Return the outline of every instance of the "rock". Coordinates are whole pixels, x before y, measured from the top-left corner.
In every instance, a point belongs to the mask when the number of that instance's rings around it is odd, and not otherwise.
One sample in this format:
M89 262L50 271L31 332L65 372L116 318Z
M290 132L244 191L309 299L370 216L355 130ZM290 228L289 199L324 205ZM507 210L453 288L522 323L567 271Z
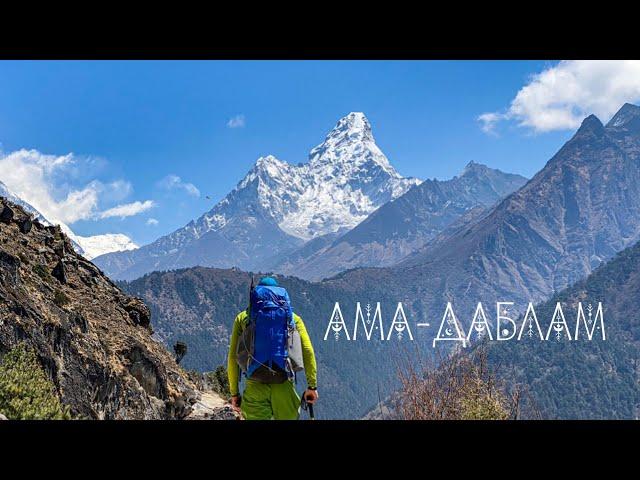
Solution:
M65 257L65 243L62 241L55 243L53 249L55 254L61 259Z
M28 234L31 230L33 226L33 222L32 221L29 217L24 217L26 218L21 219L18 223L20 231L24 234Z
M81 332L86 333L89 329L89 324L86 318L80 313L76 312L72 312L70 316L69 320L80 329Z
M7 420L8 420L6 416L4 416L1 412L0 415L0 421Z
M60 283L65 284L67 283L67 277L66 273L65 266L62 260L60 260L56 265L53 270L52 269L51 275L59 281Z
M189 420L237 420L241 419L240 414L233 409L218 393L209 390L201 392L194 405L192 411L186 419Z
M11 222L13 220L14 216L14 212L12 208L7 205L4 205L1 212L0 213L0 221L7 224Z
M14 285L16 285L19 281L19 269L21 262L19 258L3 250L0 250L0 281L7 281Z
M176 358L176 363L178 363L179 364L188 351L188 347L187 344L181 341L177 341L179 342L176 342L173 348L176 355L175 360Z
M128 314L130 318L136 326L141 326L146 328L150 328L151 313L149 309L145 303L141 299L133 297L135 298L129 298L125 304L124 307Z

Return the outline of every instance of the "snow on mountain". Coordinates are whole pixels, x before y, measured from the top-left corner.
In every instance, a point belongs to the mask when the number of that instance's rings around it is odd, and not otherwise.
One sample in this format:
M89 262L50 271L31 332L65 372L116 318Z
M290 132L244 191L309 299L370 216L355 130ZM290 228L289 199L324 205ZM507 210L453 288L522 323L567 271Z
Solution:
M108 234L96 235L88 237L75 236L75 240L81 247L84 253L82 254L88 259L92 259L101 255L113 252L122 251L130 251L138 248L138 245L133 242L128 236L120 233L110 233Z
M412 186L421 183L418 179L404 178L394 169L375 142L368 119L361 112L353 112L341 119L321 144L311 150L308 163L295 166L271 156L261 157L235 190L199 221L195 228L200 232L223 227L230 217L234 215L234 199L242 196L239 192L252 187L256 183L257 204L274 219L282 230L288 234L306 240L347 228L352 228L383 204L403 194Z
M38 211L31 205L27 202L20 198L16 195L0 180L0 197L5 197L10 201L20 206L28 213L45 225L51 225L51 223Z
M61 222L54 222L60 225L63 232L70 238L75 249L78 253L89 259L108 253L118 251L131 250L139 247L125 234L107 234L84 237L76 235L69 226ZM1 180L0 183L0 197L5 197L10 201L20 206L42 224L47 225L52 225L55 223L50 221L33 206L13 193Z
M362 112L352 112L338 121L321 144L312 149L307 163L293 165L270 155L259 158L249 172L225 198L197 220L174 232L134 252L108 255L97 260L98 265L115 278L135 278L149 271L198 265L223 267L236 266L247 269L260 268L268 258L299 246L313 238L352 228L383 204L399 196L420 183L419 179L402 177L392 166L375 142L369 121Z
M267 269L313 281L326 278L345 270L360 267L384 267L393 265L420 249L435 237L452 228L473 220L485 210L526 183L527 179L521 176L502 172L471 161L467 165L460 175L448 180L426 180L397 199L386 203L353 228L340 236L323 236L276 260Z

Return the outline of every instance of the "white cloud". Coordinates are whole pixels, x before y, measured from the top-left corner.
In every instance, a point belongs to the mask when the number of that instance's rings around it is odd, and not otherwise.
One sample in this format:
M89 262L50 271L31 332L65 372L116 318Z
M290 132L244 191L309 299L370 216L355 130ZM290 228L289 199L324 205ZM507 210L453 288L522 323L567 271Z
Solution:
M71 188L63 192L58 191L54 184L54 179L58 173L74 163L75 159L72 154L62 156L46 155L34 150L22 150L0 155L0 178L16 195L29 203L52 222L72 223L78 220L90 217L97 207L99 192L103 186L98 182L92 182L80 189Z
M101 200L108 202L118 202L122 201L128 197L133 193L133 188L132 184L128 181L120 179L107 184L107 187L103 193Z
M200 193L199 189L191 183L185 182L178 176L174 174L170 174L158 182L158 186L165 189L169 190L178 189L184 190L188 195L195 197L199 197Z
M245 127L246 122L245 120L245 116L242 114L238 114L229 119L226 125L227 125L228 128L241 128Z
M616 61L583 60L585 61L563 61L532 76L527 84L519 90L506 111L484 113L478 117L482 130L488 133L495 132L496 125L503 121L515 121L518 126L528 128L536 133L577 128L586 116L594 114L606 123L625 102L637 102L640 98L640 60Z
M91 167L95 165L95 159L78 158L71 154L59 156L44 154L36 150L27 150L24 149L9 153L0 153L0 181L4 182L13 193L31 205L53 223L72 224L80 220L93 220L106 217L105 212L99 213L99 203L114 203L122 200L133 192L130 182L123 180L106 183L94 180L80 186L70 185L70 179L77 177L78 171L84 171L83 175L91 174ZM131 204L120 206L125 211L133 211ZM120 207L113 207L106 212L116 210Z
M152 226L156 226L160 223L159 222L157 219L154 218L150 218L146 220L146 225Z
M124 218L142 213L154 207L156 203L150 200L147 200L143 202L137 201L130 203L116 206L99 213L98 216L101 219L116 217Z

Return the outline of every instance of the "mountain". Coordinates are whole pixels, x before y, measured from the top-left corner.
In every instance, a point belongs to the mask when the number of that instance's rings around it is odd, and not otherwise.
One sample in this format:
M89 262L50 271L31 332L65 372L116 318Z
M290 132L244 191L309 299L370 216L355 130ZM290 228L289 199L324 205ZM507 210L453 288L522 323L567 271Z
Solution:
M391 165L375 142L369 121L362 113L351 113L338 121L322 143L311 150L307 163L292 165L271 156L261 157L234 190L208 212L184 227L152 243L134 251L104 255L94 261L114 279L133 279L153 270L165 270L193 266L237 267L248 270L262 268L283 253L294 250L309 240L353 228L380 206L404 193L411 187L420 183L417 179L403 178Z
M368 218L340 237L330 242L322 236L322 245L305 245L295 252L284 257L268 269L312 280L316 280L334 275L347 269L366 266L391 266L425 245L437 235L460 220L471 221L498 201L524 185L528 179L521 176L502 172L471 161L460 175L445 181L427 180L412 188L400 197L385 204L371 214Z
M490 361L495 365L508 365L508 368L497 367L510 385L518 384L526 388L522 408L523 418L540 416L551 419L638 419L640 415L639 365L640 351L640 242L618 254L611 260L598 268L585 279L559 293L536 309L537 318L551 319L557 302L574 310L578 302L582 302L586 313L588 304L593 302L594 312L598 301L602 301L606 341L597 331L592 341L587 341L583 329L578 341L542 342L535 338L516 343L498 342L490 344L488 351ZM575 319L567 318L571 326Z
M139 299L126 295L85 258L75 252L68 238L58 226L44 225L39 220L31 221L28 211L16 204L0 199L0 357L22 342L34 350L47 375L52 379L58 396L65 405L69 406L74 417L97 419L161 419L182 418L189 414L199 394L185 372L178 367L166 349L152 338L149 308Z
M51 225L51 223L38 211L31 205L27 202L18 197L15 193L10 190L1 180L0 182L0 197L3 197L11 202L20 206L35 219L46 225Z
M76 235L67 225L61 222L57 222L61 227L66 235L71 239L74 249L86 258L91 259L97 256L116 251L131 250L139 247L125 234L105 234L86 237ZM45 225L54 225L46 217L30 204L19 197L13 192L0 180L0 197L4 197L10 201L20 206L37 220Z
M544 301L554 293L586 277L600 264L640 239L640 107L625 105L606 127L594 116L587 117L577 132L527 184L503 200L487 214L483 215L474 223L462 227L428 245L421 251L395 267L375 270L359 269L339 275L329 281L344 288L368 288L378 291L381 285L404 297L414 298L420 314L439 310L450 299L466 317L471 315L476 302L492 303L499 300L516 302L522 308L530 301Z
M113 252L136 250L139 246L131 240L128 236L120 233L109 233L107 234L95 235L87 237L73 235L71 238L80 245L80 253L90 260L102 255Z
M606 127L595 117L588 117L577 132L528 183L490 208L472 209L453 222L415 255L394 267L353 269L316 283L285 276L281 281L290 291L296 311L305 319L319 357L321 382L327 413L333 418L359 418L397 385L395 359L405 351L397 342L344 342L322 341L335 302L340 302L346 322L353 326L355 302L382 302L384 318L389 318L397 302L402 301L410 323L424 319L432 324L431 328L415 332L417 348L426 347L429 352L447 301L452 301L460 321L468 325L478 300L487 306L499 301L516 301L515 309L523 310L529 301L537 303L547 300L557 291L585 278L604 261L640 240L640 130L637 126L640 108L626 105ZM153 273L122 286L129 292L145 299L154 313L157 329L168 344L181 338L194 345L191 358L184 358L192 368L209 369L223 361L233 316L247 305L249 276L241 271L191 268L174 272ZM336 239L317 237L317 249ZM631 295L632 289L619 288ZM558 396L563 393L558 382ZM380 398L375 391L380 385Z

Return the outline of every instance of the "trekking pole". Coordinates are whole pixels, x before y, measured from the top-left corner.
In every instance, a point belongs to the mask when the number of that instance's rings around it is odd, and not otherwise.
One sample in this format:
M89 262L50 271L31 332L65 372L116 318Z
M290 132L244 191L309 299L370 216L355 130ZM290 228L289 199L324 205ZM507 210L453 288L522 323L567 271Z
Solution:
M301 406L303 410L308 411L310 420L315 420L313 404L307 402L304 396L304 394L301 400Z

